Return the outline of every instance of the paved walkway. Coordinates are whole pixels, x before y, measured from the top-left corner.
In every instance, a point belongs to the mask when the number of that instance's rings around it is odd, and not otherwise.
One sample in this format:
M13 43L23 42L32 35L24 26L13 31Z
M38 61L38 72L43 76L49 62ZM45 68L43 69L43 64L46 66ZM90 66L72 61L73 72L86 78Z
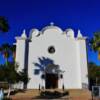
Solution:
M54 100L92 100L91 97L91 93L89 91L85 90L68 90L70 95L69 96L65 96L57 99L51 99ZM39 98L40 92L37 90L26 90L28 91L23 91L19 92L14 95L11 95L12 100L51 100L49 99L43 99L45 98L41 99ZM61 91L60 89L59 91ZM96 100L95 98L94 100ZM100 100L99 98L98 100Z

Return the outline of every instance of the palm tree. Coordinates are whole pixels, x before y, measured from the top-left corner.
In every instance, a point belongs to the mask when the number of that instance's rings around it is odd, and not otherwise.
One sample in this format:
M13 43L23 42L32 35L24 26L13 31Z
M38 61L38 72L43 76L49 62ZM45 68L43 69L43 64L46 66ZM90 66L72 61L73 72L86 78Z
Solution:
M8 22L5 17L1 16L0 17L0 31L3 32L8 32L9 28ZM3 50L2 46L1 48L0 46L0 52L4 51ZM8 55L8 53L5 53L6 58Z
M11 45L10 49L12 54L13 61L15 62L16 52L16 45Z
M0 17L0 31L3 32L8 32L9 28L8 22L5 17L1 16Z
M88 76L89 80L90 88L93 88L90 86L95 85L100 85L100 67L94 63L93 62L89 62L91 63L88 63Z
M28 88L27 87L27 84L30 79L28 76L27 71L26 73L26 69L23 69L23 70L19 72L19 80L24 83L24 89Z
M6 66L8 63L8 59L10 56L10 45L8 44L3 44L0 49L0 51L5 60Z
M89 41L90 47L93 51L98 52L98 58L100 61L100 32L97 32L93 35L95 36Z

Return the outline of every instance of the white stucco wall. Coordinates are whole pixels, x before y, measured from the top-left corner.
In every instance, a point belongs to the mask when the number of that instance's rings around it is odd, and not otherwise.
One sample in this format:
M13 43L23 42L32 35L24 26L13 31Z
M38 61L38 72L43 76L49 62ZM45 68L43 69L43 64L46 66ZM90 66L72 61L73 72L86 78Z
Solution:
M81 72L81 77L82 87L84 88L88 87L88 76L87 63L87 54L86 47L86 43L85 39L78 39L79 50L80 62L79 61Z
M41 58L43 57L52 59L54 62L54 64L59 65L61 70L66 72L63 73L64 81L65 88L70 89L81 89L82 87L82 83L88 84L88 81L86 76L87 74L87 65L86 48L85 39L79 40L81 39L74 38L74 31L71 29L67 29L66 31L62 31L59 27L53 26L49 26L47 27L46 27L40 31L37 29L33 29L30 36L31 42L29 42L29 46L28 63L28 73L30 80L27 86L28 89L32 89L34 88L38 89L39 85L40 84L45 86L45 81L42 81L41 78L41 73L38 75L34 75L34 70L37 69L39 69L33 64L35 63L39 63L39 58ZM25 54L24 56L25 50L25 40L20 40L22 39L18 40L17 41L17 45L16 60L20 65L20 69L22 69L24 64L25 59L24 61ZM55 52L54 54L50 54L48 51L49 46L54 46L55 48ZM63 82L63 81L61 78L58 82L58 88L62 88Z
M36 62L38 63L39 62L38 60L39 56L40 58L43 57L47 57L54 60L55 64L59 65L61 70L65 71L64 76L64 83L66 88L71 88L69 89L78 88L82 88L81 81L81 76L80 69L81 71L79 64L78 66L79 60L77 56L78 56L77 50L79 49L77 49L79 45L77 45L77 42L75 38L72 38L68 36L67 38L66 34L68 33L64 34L62 33L64 32L59 29L55 28L50 27L52 28L49 28L42 32L44 33L38 37L33 36L32 38L32 42L29 43L29 71L28 69L29 76L31 79L28 85L28 88L38 88L39 84L40 82L41 84L41 80L39 76L38 75L34 75L33 72L34 72L34 68L36 68L33 63ZM53 45L57 51L53 54L48 53L48 47ZM62 88L62 80L59 80L59 88ZM44 85L45 87L45 84Z
M25 57L25 39L17 39L16 46L16 61L19 66L18 69L18 71L22 71L20 70L24 69Z

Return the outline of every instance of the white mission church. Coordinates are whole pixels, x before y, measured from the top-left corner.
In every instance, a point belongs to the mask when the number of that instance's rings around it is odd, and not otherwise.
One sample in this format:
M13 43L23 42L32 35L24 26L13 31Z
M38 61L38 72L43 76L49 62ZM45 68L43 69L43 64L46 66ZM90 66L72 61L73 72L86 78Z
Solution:
M17 36L16 39L16 62L18 63L19 67L19 69L17 70L21 71L22 69L26 69L27 72L30 79L27 85L27 89L38 89L40 85L41 86L47 89L54 88L62 88L63 84L66 89L77 89L88 88L88 79L87 74L88 76L87 65L87 61L86 42L86 37L83 37L80 31L81 30L78 30L77 35L77 37L74 36L74 30L72 29L67 29L64 31L60 28L59 27L52 24L50 25L45 27L41 30L36 29L32 29L30 32L29 37L26 36L25 29L23 32L21 36Z

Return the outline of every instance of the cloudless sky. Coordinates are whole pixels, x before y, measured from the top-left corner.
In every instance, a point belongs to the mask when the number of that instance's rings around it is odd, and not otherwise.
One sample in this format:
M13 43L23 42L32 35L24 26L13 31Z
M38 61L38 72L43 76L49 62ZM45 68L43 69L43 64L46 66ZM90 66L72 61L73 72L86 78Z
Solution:
M9 22L10 28L9 32L4 35L0 35L0 44L6 43L7 42L11 43L11 44L15 42L15 36L20 36L23 29L26 29L27 35L29 35L29 31L33 28L37 28L40 30L51 22L52 22L56 23L54 24L60 27L64 30L67 28L71 28L75 30L75 36L78 29L80 29L83 35L89 37L87 38L91 38L92 37L94 32L99 31L100 31L100 0L0 0L0 16L5 16ZM94 53L89 50L88 53L88 60L91 61L95 62L100 65L100 61L98 61L96 54L97 53ZM1 57L0 59L2 59Z

